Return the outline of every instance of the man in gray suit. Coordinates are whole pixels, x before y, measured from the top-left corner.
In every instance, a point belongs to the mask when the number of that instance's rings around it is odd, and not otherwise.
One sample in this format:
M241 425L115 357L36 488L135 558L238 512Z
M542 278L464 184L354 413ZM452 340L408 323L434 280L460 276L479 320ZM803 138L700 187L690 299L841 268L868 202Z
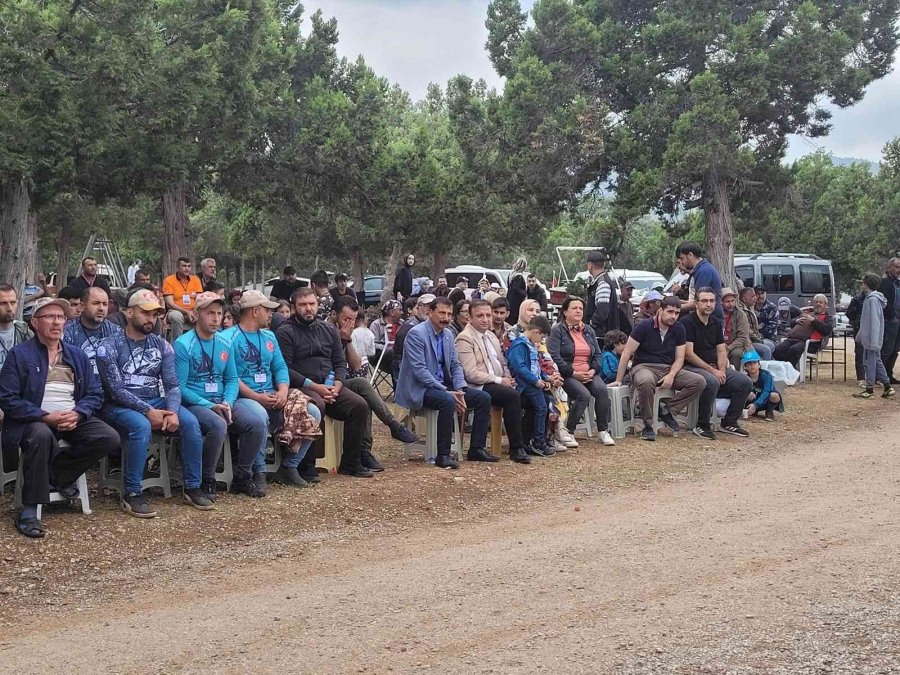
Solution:
M475 410L467 458L471 461L497 461L485 449L492 397L485 392L467 387L462 367L457 357L454 339L448 328L452 319L452 305L448 299L439 297L432 302L430 319L410 329L406 337L395 397L398 404L414 411L426 408L438 411L437 454L435 465L441 468L458 469L458 463L450 458L454 414L465 415L467 409Z

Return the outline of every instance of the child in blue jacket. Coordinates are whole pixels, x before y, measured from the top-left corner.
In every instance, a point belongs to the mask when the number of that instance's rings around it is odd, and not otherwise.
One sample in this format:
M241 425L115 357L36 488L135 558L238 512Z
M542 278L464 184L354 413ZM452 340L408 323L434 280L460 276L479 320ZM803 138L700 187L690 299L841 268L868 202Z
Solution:
M536 455L545 456L555 454L546 442L546 424L548 412L547 392L550 388L548 376L541 370L537 347L550 332L550 324L546 317L538 315L530 320L525 331L511 342L507 354L508 366L516 382L516 387L522 396L523 404L534 411L533 437L531 447Z
M604 382L608 384L616 380L619 364L619 358L623 351L627 342L628 338L624 332L617 330L608 331L603 337L604 341L604 350L601 355L601 376Z
M776 389L772 374L760 367L760 355L753 349L743 354L741 363L746 373L751 379L753 386L745 406L751 418L763 412L766 421L774 421L774 411L784 412L782 397Z

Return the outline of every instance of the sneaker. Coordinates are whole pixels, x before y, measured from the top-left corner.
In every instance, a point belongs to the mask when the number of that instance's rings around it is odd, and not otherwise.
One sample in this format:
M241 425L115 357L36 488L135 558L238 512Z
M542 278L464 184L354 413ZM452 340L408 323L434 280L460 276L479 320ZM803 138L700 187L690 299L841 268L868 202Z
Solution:
M858 384L857 382L858 387L863 388L865 388L866 384L865 385L865 380L858 380Z
M653 427L649 425L645 425L640 435L641 440L648 441L657 441L657 436L656 432Z
M552 443L548 443L549 446L552 447L555 452L558 453L566 452L569 448L562 443L554 437L552 440Z
M254 498L261 498L266 496L266 492L261 490L257 484L252 479L240 480L236 479L232 484L232 493L245 495Z
M609 431L605 430L599 432L599 438L601 442L604 446L615 446L616 444Z
M384 467L374 455L371 451L363 450L361 453L361 462L364 467L374 472L380 472L384 471Z
M301 477L296 467L288 467L281 465L273 476L273 482L293 487L302 488L309 487L309 483Z
M338 467L337 473L354 477L363 478L371 478L376 474L372 471L361 464L355 467L351 466L346 466L342 465Z
M408 444L418 443L419 439L416 434L395 420L393 424L390 425L391 436L395 439L403 443Z
M528 455L536 457L545 457L544 451L534 446L533 443L526 443L524 447L524 451Z
M215 508L213 502L211 501L204 495L199 487L195 488L187 489L183 490L184 502L199 510L211 510Z
M200 489L204 496L211 502L215 503L217 499L217 485L215 480L205 480L201 482Z
M256 486L259 492L261 492L261 496L266 496L267 492L267 477L265 472L261 472L253 475L253 482Z
M865 399L869 399L874 398L875 395L873 391L867 389L867 390L853 394L853 398Z
M435 460L434 465L439 468L446 469L459 469L459 463L455 460L451 459L449 455L438 455Z
M727 434L746 438L750 435L746 430L739 426L737 422L731 424L722 424L720 427L720 431Z
M142 493L131 493L123 497L121 505L124 511L130 515L140 518L153 518L157 516L157 512L152 509L148 500L144 497Z
M884 391L881 396L883 398L888 398L893 397L896 393L896 392L894 388L890 386L885 386Z
M716 436L712 429L708 427L703 427L698 425L691 431L697 436L709 440L715 440Z
M555 434L556 440L567 447L572 449L580 447L579 446L578 442L567 428L561 424L558 424Z
M548 457L553 456L556 454L555 450L551 447L542 439L532 439L531 445L534 449L540 452L543 456Z
M673 415L663 403L659 403L659 417L671 431L676 432L680 431L680 426Z

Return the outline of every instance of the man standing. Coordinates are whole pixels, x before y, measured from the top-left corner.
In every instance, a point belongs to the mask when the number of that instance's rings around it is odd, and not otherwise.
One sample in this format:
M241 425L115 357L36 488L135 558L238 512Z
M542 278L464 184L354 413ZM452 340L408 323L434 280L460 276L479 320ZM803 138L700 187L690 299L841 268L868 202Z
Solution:
M345 423L343 449L338 472L346 475L368 478L374 475L372 469L383 468L371 454L362 455L362 443L369 418L369 408L365 400L357 394L344 387L344 382L347 377L347 366L340 338L334 326L317 318L319 302L313 289L301 288L294 292L293 303L295 314L280 326L276 335L294 385L312 398L327 415ZM311 457L300 467L303 478L315 471L315 457Z
M326 271L322 270L317 270L310 276L310 285L313 290L318 301L318 306L316 318L323 322L327 320L330 314L333 300L329 290L329 277ZM293 304L293 293L291 301Z
M448 298L437 298L432 302L429 320L411 329L406 337L401 368L396 391L396 402L412 411L428 408L438 411L437 448L436 467L458 470L459 464L449 456L455 415L465 415L468 408L474 411L468 458L478 458L482 461L496 461L485 450L491 403L490 394L467 386L462 368L457 356L452 333L448 330L452 317L452 306Z
M738 307L736 291L726 286L722 291L722 300L724 319L724 337L727 353L727 358L736 369L741 369L741 360L744 353L752 349L752 343L750 339L750 328L748 320L744 312Z
M660 406L660 417L671 430L678 431L679 426L672 413L681 411L693 400L700 396L707 384L702 376L684 369L686 335L684 326L678 322L682 302L674 296L667 296L662 301L657 317L645 320L635 326L621 355L616 380L609 387L621 386L624 379L629 361L633 361L634 367L631 373L633 388L637 391L644 427L641 433L641 440L655 441L657 436L653 426L656 413L654 406L655 395L658 388L675 390L675 396Z
M683 311L690 312L695 309L697 288L712 288L716 299L714 315L721 321L725 321L722 304L722 291L723 285L721 277L717 269L707 260L702 257L702 249L694 242L684 242L678 247L676 254L682 269L691 274L689 300L682 307Z
M348 285L348 279L347 274L339 273L334 276L335 287L330 290L330 294L332 298L332 301L336 301L339 297L350 297L355 299L355 294L350 289Z
M882 348L882 360L891 384L900 384L894 374L894 370L900 349L900 258L896 257L889 260L886 272L878 288L887 301L884 310L884 332Z
M547 313L547 296L545 291L538 282L537 277L533 274L528 274L527 278L526 295L526 299L531 299L536 301L540 304L541 312Z
M864 287L869 291L864 300L860 318L860 324L856 336L856 342L863 347L865 390L854 395L855 398L874 398L874 386L876 382L882 384L883 388L882 398L894 397L895 391L890 383L890 379L881 359L885 326L884 311L887 305L887 301L882 293L878 291L880 281L876 275L866 274L863 280Z
M270 295L274 300L283 300L289 303L293 291L305 284L296 278L296 272L294 266L286 266L283 271L282 278L276 281L273 285Z
M96 363L96 353L101 342L106 338L122 330L119 326L106 319L108 311L109 296L99 287L89 287L81 294L82 311L80 317L71 319L66 323L63 335L63 341L80 348L89 358L94 374L99 377L99 373Z
M67 304L65 300L42 298L36 302L32 320L36 336L10 349L0 375L0 407L4 411L3 446L7 453L21 449L23 466L22 509L15 517L15 526L20 533L31 538L41 538L46 534L37 514L38 505L48 503L52 488L69 499L78 497L77 478L105 455L118 449L119 437L115 431L94 416L102 404L103 392L86 355L74 346L61 342ZM66 440L70 447L60 448L58 439Z
M105 278L98 276L98 265L96 260L89 256L82 259L80 274L68 285L80 293L88 288L96 286L103 289L109 296L110 292L110 287L108 282Z
M778 336L778 310L776 306L773 302L767 300L767 292L764 286L758 285L753 288L756 296L754 308L758 319L759 329L765 344L773 350Z
M619 310L619 329L629 336L634 324L634 308L631 301L634 290L634 285L630 282L626 281L621 285L620 292L620 300L618 304ZM597 337L602 340L602 335Z
M737 424L752 388L752 381L744 372L728 368L728 353L721 321L714 316L715 294L711 288L700 288L695 290L695 310L680 321L686 332L686 369L702 376L705 381L705 388L700 396L698 421L693 433L701 437L712 440L716 437L711 428L711 417L717 397L730 398L730 403L720 429L724 433L747 438L748 433ZM725 294L731 290L726 288Z
M201 284L204 292L216 290L210 285L216 283L217 267L216 259L211 258L204 258L200 263L201 276L200 277Z
M122 467L123 484L122 507L128 514L141 518L151 518L157 515L142 492L142 480L151 436L154 431L180 434L184 484L183 494L185 502L200 510L213 509L213 503L200 491L203 441L197 418L181 404L181 393L176 372L173 348L164 339L153 333L154 325L162 308L153 292L141 289L131 294L126 312L128 322L124 331L113 334L102 341L97 350L97 365L109 403L102 410L103 418L120 432L123 438Z
M8 354L15 346L32 338L33 334L25 322L15 319L17 311L18 299L16 290L8 284L0 284L0 368L2 368Z
M437 297L448 297L450 290L448 286L447 279L444 277L439 277L436 288L434 290L434 295Z
M203 292L202 281L192 274L192 264L190 260L182 257L177 260L178 269L176 273L165 278L163 285L163 291L164 301L168 311L166 317L169 323L171 331L171 338L173 342L179 338L185 330L185 326L191 326L196 322L195 303L196 296Z
M525 449L522 428L522 400L508 367L500 342L491 330L492 318L492 307L486 300L475 300L470 305L470 322L456 339L456 348L467 385L474 389L481 389L491 396L491 406L502 408L504 422L509 443L511 461L528 464L530 459ZM485 452L470 458L479 461L497 461L495 457Z
M614 330L620 330L618 304L618 288L616 283L605 270L608 259L604 251L597 250L588 252L586 269L590 275L585 302L583 321L591 326L600 340L607 331Z

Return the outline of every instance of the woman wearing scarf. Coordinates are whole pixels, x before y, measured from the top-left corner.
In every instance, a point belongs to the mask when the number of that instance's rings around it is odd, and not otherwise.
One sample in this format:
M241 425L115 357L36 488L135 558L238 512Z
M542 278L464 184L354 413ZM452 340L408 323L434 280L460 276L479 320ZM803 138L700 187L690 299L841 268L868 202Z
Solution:
M527 261L524 257L520 257L515 262L506 283L508 287L506 297L510 304L509 322L514 324L518 322L521 307L527 296L526 272L527 266Z
M394 283L392 291L394 299L402 301L412 295L413 285L413 278L412 269L415 263L415 256L409 253L404 260L398 266L395 275Z
M601 357L596 334L590 326L583 323L584 300L570 296L563 302L559 322L553 327L548 342L549 351L561 374L565 378L563 387L569 398L570 408L566 423L567 430L571 436L593 397L600 440L606 446L616 445L608 430L610 407L609 395L601 374Z

